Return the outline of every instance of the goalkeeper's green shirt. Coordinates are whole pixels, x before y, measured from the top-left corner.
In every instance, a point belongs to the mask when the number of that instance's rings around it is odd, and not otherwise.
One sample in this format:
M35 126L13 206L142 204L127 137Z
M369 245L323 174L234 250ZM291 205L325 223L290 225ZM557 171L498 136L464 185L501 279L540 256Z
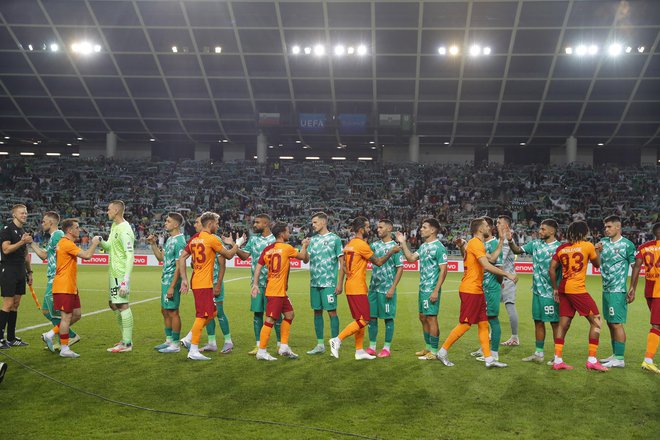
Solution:
M130 277L132 271L134 260L134 242L135 240L133 230L128 222L125 221L119 224L112 224L108 241L101 242L101 248L109 253L109 264L110 268L109 272L110 278L116 278L121 281L126 277Z

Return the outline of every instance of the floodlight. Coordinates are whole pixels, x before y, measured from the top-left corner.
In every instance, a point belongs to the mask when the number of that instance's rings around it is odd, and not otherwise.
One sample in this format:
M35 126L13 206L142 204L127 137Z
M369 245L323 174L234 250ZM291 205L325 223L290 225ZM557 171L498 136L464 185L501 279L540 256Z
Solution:
M359 45L357 49L357 54L362 56L367 54L367 49L365 45Z
M300 53L301 49L300 46L296 45L292 47L292 54L296 55Z
M340 56L344 55L345 51L345 47L342 45L337 45L336 47L335 45L334 51L335 55Z
M619 43L614 43L610 45L608 49L608 53L609 55L614 57L620 55L622 51L622 47Z
M481 52L481 47L478 45L472 45L469 50L470 55L473 56L478 56Z

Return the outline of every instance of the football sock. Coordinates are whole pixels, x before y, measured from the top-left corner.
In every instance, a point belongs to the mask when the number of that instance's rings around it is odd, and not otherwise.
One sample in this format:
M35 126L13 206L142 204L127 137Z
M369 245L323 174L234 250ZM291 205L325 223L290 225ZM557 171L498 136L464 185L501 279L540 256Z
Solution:
M439 341L439 336L436 336L430 335L430 343L431 347L430 351L433 353L437 353L438 349Z
M624 359L625 349L625 342L613 341L613 353L616 359L622 360Z
M562 338L556 338L554 339L555 351L555 362L558 363L562 362L562 358L564 345L564 339Z
M591 358L595 358L596 356L597 351L599 343L599 339L591 339L590 337L588 347L588 356Z
M10 340L14 340L15 338L15 334L17 318L17 311L10 311L8 316L7 325L7 339Z
M646 359L651 359L651 363L657 351L658 347L660 343L660 330L652 328L649 333L647 337L647 346L645 356Z
M536 353L543 353L544 351L544 340L536 340L535 343L535 349Z
M442 348L446 351L466 332L470 329L470 325L466 323L459 324L452 330L442 346Z
M198 346L201 338L202 329L206 326L207 322L207 318L201 318L197 317L194 322L191 330L192 334L191 341L191 345L195 345Z
M178 332L172 331L172 341L175 342L179 341L180 337L180 332Z
M165 333L167 343L172 341L172 329L167 327L165 327Z
M259 343L260 333L264 323L263 317L263 313L261 312L254 312L253 326L255 338L257 345L259 345Z
M365 331L364 327L361 327L355 334L355 345L356 351L361 350L363 350L363 344Z
M509 317L512 336L517 337L518 335L518 323L519 321L517 311L514 303L506 303L505 306Z
M218 322L221 330L224 336L226 341L229 334L229 339L231 339L230 334L230 330L229 321L224 311L224 305L221 303L217 303L216 305Z
M265 322L260 332L259 341L259 348L263 350L265 350L267 346L270 335L273 327L273 323L267 322Z
M282 346L284 345L288 345L288 344L292 322L292 320L290 319L286 319L286 318L282 320L281 327L281 342Z
M276 334L276 336L278 344L281 342L281 332L282 318L280 315L280 318L275 322L274 326Z
M65 350L64 346L68 348L69 338L69 333L62 333L61 332L60 337L61 350Z
M430 335L428 332L423 332L424 339L425 343L425 349L429 351L431 350Z
M55 326L59 326L60 323L62 318L51 316L49 312L48 312L43 315ZM75 338L77 334L71 327L69 331L70 337L71 338Z
M500 322L497 316L492 318L488 317L488 322L490 326L491 333L490 338L490 346L492 351L497 351L499 347L501 339L502 331Z
M315 311L314 316L314 327L317 340L323 340L324 336L324 321L322 313L322 311Z
M215 319L211 319L207 325L206 326L206 330L209 338L209 342L210 342L212 337L214 342L215 340L216 326Z
M120 312L122 320L122 340L126 345L130 345L132 342L133 324L134 324L132 311L130 307Z
M117 322L119 326L120 332L123 332L123 328L121 311L120 310L116 310L114 311L116 318Z
M388 350L390 346L393 339L394 329L394 319L386 319L385 322L385 344Z
M484 358L487 358L491 356L491 351L489 345L489 328L488 321L482 321L478 323L478 335Z
M343 341L346 338L356 333L361 327L357 321L353 321L348 325L346 326L338 336L339 339Z
M370 346L374 346L372 348L376 346L377 339L378 333L378 320L376 319L370 319L368 325L369 333L368 331L369 336Z
M339 325L340 325L339 321L339 317L337 315L331 316L330 315L331 333L332 338L338 337L339 333Z
M4 339L4 332L7 322L8 316L8 312L1 310L0 311L0 339Z
M55 336L54 335L59 333L59 324L52 328L52 329L47 332L47 336L51 338Z

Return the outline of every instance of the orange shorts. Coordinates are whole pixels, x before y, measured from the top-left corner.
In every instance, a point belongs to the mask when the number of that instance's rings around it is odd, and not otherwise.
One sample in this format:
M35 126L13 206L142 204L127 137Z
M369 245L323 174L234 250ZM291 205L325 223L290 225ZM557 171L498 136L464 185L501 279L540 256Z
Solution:
M361 319L365 321L370 321L370 307L367 295L346 295L351 313L353 319L357 320Z
M267 296L266 298L267 302L266 307L266 316L278 320L283 313L292 312L293 308L292 304L288 296L280 297L282 296Z
M459 323L466 323L471 325L480 322L488 320L487 313L487 309L485 295L481 294L472 294L459 292L461 302L459 316Z
M72 313L74 309L80 309L81 307L80 299L78 294L54 293L53 294L54 309L66 313Z
M570 317L574 317L576 310L580 316L598 315L599 313L598 307L592 297L587 293L571 294L559 293L559 312L560 316Z
M217 311L214 301L214 296L212 288L206 288L204 289L193 289L193 293L195 301L196 318L201 318L216 317Z

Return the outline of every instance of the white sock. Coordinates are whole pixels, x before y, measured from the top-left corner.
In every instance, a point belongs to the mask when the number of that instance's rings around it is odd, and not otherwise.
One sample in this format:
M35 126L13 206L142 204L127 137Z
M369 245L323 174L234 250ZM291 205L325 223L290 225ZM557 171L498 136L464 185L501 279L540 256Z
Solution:
M561 357L557 357L555 354L554 362L555 364L559 364L563 362L563 359Z
M290 349L288 345L289 344L280 344L279 348L281 352L282 351L286 351Z
M588 362L591 363L597 363L598 361L596 357L590 356L588 358Z
M262 355L267 353L267 351L268 350L264 349L259 348L258 350L258 354L261 354Z
M494 361L494 359L492 355L490 356L484 358L486 359L484 359L486 363L490 363Z
M199 353L199 351L198 344L193 344L191 343L189 352L192 353Z
M535 355L540 356L544 356L544 352L542 351L537 351L539 350L535 351Z
M189 342L190 342L192 338L192 331L188 331L190 332L182 339Z
M371 343L369 347L373 350L375 351L377 347L377 344L375 343Z
M166 337L165 343L169 344L170 343L172 342L172 338L170 337Z
M278 348L282 345L280 341L279 342L278 340L277 345Z
M49 338L53 338L55 334L55 333L52 329L50 330L46 333L46 336Z
M360 355L365 354L366 354L365 350L363 349L358 349L360 350L356 350L356 354Z
M225 341L223 342L228 343L233 343L231 337L227 338L228 337L225 337Z
M511 338L514 339L519 339L518 335L516 334L517 335L512 335Z
M61 345L61 347L60 351L63 352L61 351L66 351L70 350L69 345L68 347L68 343L67 345Z
M439 353L438 351L438 355L443 357L447 356L448 352L445 348L440 348Z
M491 356L496 359L500 358L499 357L499 353L496 351L492 351L491 349Z
M646 357L645 356L644 361L649 364L653 364L654 363L652 358L648 358Z

